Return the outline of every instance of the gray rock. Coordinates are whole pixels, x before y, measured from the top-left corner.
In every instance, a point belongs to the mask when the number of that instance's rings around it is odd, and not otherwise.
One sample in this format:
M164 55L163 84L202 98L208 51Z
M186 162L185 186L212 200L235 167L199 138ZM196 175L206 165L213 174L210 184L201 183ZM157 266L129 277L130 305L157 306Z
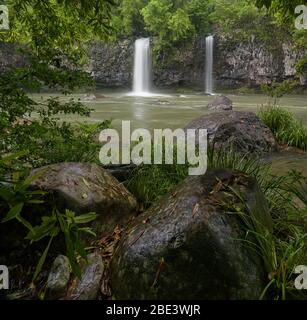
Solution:
M305 75L301 75L300 78L300 84L303 86L307 86L307 74Z
M93 253L93 254L88 255L88 265L83 269L82 276L77 286L74 300L93 300L97 299L98 294L100 287L102 277L104 270L104 265L101 256L97 254Z
M84 96L82 100L85 101L93 101L97 100L97 97L93 94L88 94Z
M111 286L116 299L258 299L264 288L265 275L263 262L258 255L243 242L238 240L245 238L246 232L241 220L238 216L227 212L231 207L245 207L234 193L229 193L230 187L240 194L257 219L262 222L265 228L271 229L272 222L266 206L265 200L254 180L241 173L222 170L209 170L206 175L189 177L180 184L171 195L167 196L137 218L131 227L122 237L111 263Z
M239 152L246 153L253 153L260 154L277 150L277 144L271 131L254 113L250 112L227 111L225 112L218 112L203 116L192 121L185 128L185 130L190 129L207 129L208 133L208 140L210 144L215 146L217 149L222 148L227 150L232 149Z
M99 232L112 232L117 224L123 224L132 217L137 206L137 202L131 193L116 179L105 170L98 165L86 163L62 163L48 166L34 170L33 174L39 171L43 174L32 184L32 188L48 191L46 203L57 207L62 210L69 209L73 211L77 214L92 212L96 212L99 216L94 223L95 231Z
M233 104L231 100L225 96L218 96L214 101L207 106L209 110L223 111L229 111L233 109Z
M45 297L48 300L56 300L61 298L65 296L67 291L68 284L70 277L70 269L71 271L69 260L66 256L60 255L55 259L52 265L48 278L46 286Z
M165 100L158 100L157 99L156 104L161 105L170 105L171 103L169 101Z
M137 166L131 163L132 164L124 165L112 165L104 166L104 169L117 179L118 181L123 182L127 180L128 180L132 173L136 168Z

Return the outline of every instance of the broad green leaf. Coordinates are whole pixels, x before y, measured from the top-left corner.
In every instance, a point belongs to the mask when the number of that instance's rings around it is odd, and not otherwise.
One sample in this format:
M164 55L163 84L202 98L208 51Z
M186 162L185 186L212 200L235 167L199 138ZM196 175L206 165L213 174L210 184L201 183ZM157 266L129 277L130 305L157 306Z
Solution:
M96 219L97 218L97 214L95 213L89 213L87 214L83 214L75 217L74 220L76 224L85 224L90 222Z
M7 222L16 218L21 212L23 208L24 204L25 203L20 203L11 208L5 217L5 218L2 219L2 223Z
M79 228L78 230L81 232L89 234L95 237L97 236L95 232L93 232L91 228L87 227L83 228Z
M31 231L29 232L33 232L33 228L31 224L27 220L22 217L20 216L22 215L17 215L16 219L21 223L29 230Z
M14 193L10 190L7 188L0 188L0 198L1 198L5 201L9 203L14 197Z

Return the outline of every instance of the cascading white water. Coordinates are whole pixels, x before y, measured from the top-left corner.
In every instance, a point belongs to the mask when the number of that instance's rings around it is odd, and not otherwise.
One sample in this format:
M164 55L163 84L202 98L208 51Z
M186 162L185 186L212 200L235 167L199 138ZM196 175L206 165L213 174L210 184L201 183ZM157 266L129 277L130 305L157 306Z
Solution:
M210 95L213 94L213 52L214 40L213 36L210 36L206 37L206 56L205 75L205 93Z
M150 42L150 38L142 38L135 41L134 67L133 86L133 95L139 96L143 96L150 95L151 83L151 61Z

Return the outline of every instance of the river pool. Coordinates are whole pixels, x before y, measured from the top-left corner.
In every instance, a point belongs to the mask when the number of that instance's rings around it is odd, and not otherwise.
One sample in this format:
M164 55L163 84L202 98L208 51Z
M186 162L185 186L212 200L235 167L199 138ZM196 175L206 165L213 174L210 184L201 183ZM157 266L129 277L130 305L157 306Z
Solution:
M166 92L161 95L157 95L150 97L135 97L130 95L126 92L121 92L117 90L100 90L94 93L98 98L94 101L82 101L88 106L94 110L90 118L83 118L75 116L64 117L63 120L86 122L90 123L97 122L107 119L113 119L112 126L120 132L122 120L131 120L131 129L142 128L151 130L168 128L173 129L178 128L182 128L191 120L205 114L209 113L207 106L209 102L213 101L215 97L198 94L181 94ZM270 157L274 171L279 172L285 172L292 169L302 170L307 177L307 155L284 152ZM269 99L265 96L260 94L248 95L236 95L226 94L234 102L234 110L241 111L249 111L258 112L262 105L266 104ZM292 95L281 98L279 104L294 113L303 122L307 123L307 95ZM84 94L74 94L71 96L61 96L61 99L66 100L72 98L84 100ZM55 94L34 94L35 99L45 99L49 96L58 96Z

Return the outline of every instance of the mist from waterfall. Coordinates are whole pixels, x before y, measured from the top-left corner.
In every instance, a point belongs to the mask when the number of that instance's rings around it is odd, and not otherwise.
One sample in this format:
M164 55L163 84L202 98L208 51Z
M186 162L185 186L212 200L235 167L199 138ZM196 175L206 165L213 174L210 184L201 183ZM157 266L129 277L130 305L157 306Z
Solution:
M205 93L210 95L213 94L213 54L214 40L213 36L210 36L206 37L206 54L205 73Z
M150 38L142 38L135 41L134 65L133 84L133 95L138 96L148 96L152 94L150 92L151 88L151 81L152 63L151 59Z

